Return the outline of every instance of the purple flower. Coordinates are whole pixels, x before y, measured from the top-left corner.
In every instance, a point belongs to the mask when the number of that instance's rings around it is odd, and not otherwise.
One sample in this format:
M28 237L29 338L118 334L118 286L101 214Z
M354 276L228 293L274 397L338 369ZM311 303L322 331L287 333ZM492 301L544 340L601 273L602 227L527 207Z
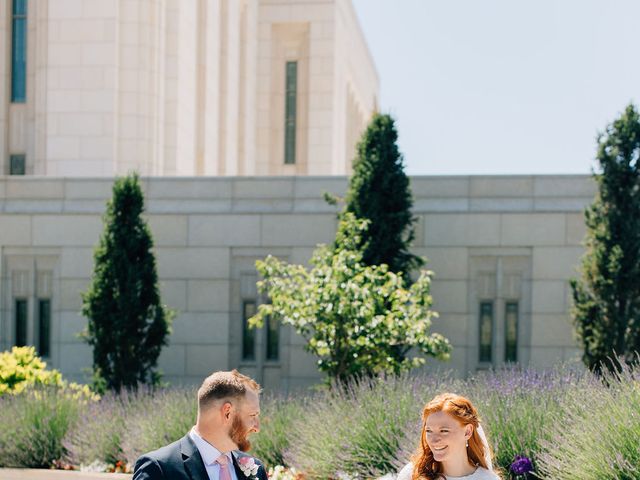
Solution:
M518 455L512 463L510 467L510 470L517 475L522 475L527 473L533 471L533 466L531 460L527 457Z

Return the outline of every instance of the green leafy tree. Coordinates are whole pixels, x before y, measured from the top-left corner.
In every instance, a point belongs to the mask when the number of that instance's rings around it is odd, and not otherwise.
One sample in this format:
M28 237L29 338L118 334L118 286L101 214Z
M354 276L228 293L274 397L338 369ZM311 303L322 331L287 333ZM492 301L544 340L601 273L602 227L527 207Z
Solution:
M587 231L585 243L587 251L582 260L581 278L571 281L574 303L572 314L578 335L584 349L583 361L592 370L600 372L604 366L609 369L616 368L617 356L626 362L634 361L635 353L640 351L640 169L640 121L636 109L630 104L621 116L606 128L606 132L599 136L597 157L602 173L594 175L598 186L598 192L593 203L585 212Z
M162 347L166 344L173 312L161 305L151 232L143 218L144 201L137 174L116 179L113 188L113 197L108 203L104 220L105 228L94 254L94 271L89 289L83 296L82 314L89 319L85 338L93 348L93 362L94 380L98 389L107 388L111 390L134 389L140 384L156 384L159 380L159 374L155 369Z
M369 220L369 227L362 235L363 261L366 265L388 265L390 271L397 273L403 272L405 280L409 280L408 274L413 270L424 265L424 259L410 253L409 248L414 238L414 230L413 225L416 220L412 215L411 210L413 203L409 179L404 171L404 161L396 143L398 135L392 117L386 114L375 114L362 136L357 148L357 153L346 199L345 210L354 214L357 218Z
M432 319L436 314L430 310L432 299L429 293L431 272L424 271L410 287L406 286L401 275L390 271L387 265L365 265L360 247L369 223L347 212L342 215L334 246L320 246L313 254L309 271L304 266L287 264L271 256L255 263L263 280L257 283L260 291L268 293L271 303L261 305L250 323L259 327L270 315L276 315L284 324L291 325L307 342L306 349L319 358L318 367L331 378L342 382L355 378L385 373L400 373L425 363L425 355L443 359L449 357L450 343L440 334L428 334Z

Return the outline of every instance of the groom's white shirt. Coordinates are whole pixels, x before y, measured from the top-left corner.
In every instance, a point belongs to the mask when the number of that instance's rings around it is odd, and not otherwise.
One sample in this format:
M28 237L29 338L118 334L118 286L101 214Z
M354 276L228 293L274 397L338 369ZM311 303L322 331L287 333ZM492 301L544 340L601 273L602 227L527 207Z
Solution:
M220 465L214 461L222 454L222 453L205 440L196 432L194 426L189 433L190 438L194 441L204 462L206 470L210 480L219 480ZM229 461L228 466L232 480L237 480L236 473L231 452L226 453Z

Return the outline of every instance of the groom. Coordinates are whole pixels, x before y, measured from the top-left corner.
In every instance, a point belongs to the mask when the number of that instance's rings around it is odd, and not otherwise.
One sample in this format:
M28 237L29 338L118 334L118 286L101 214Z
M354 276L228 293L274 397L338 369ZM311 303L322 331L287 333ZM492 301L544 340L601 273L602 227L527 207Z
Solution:
M189 433L179 440L158 450L142 455L135 464L133 480L183 479L188 480L268 480L264 466L257 460L243 453L249 450L248 434L259 431L259 402L260 386L252 379L234 370L216 372L205 379L198 391L198 412L196 424Z

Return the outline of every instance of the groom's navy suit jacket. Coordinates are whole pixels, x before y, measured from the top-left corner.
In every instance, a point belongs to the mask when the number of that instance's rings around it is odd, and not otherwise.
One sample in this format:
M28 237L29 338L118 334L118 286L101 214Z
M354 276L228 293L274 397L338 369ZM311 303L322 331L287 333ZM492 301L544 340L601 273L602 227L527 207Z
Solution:
M133 476L133 480L159 480L163 479L190 480L209 480L203 460L195 444L188 434L179 440L167 446L141 456L136 462ZM260 480L268 480L264 466L256 458L256 462L260 467L256 476L247 477L239 467L236 458L232 454L237 480L252 480L256 478Z

